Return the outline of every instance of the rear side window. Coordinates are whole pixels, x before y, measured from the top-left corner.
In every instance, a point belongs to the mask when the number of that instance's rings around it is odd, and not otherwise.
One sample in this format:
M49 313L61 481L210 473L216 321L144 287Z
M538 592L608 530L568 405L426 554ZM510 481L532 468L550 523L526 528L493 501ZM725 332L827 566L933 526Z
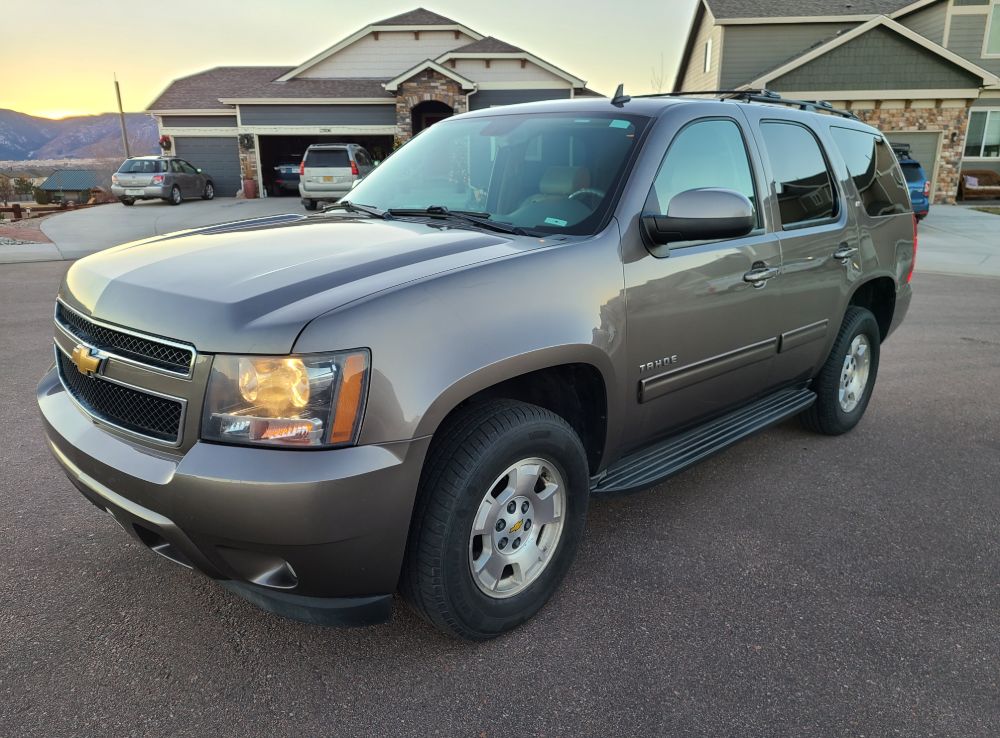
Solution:
M117 171L120 173L160 173L164 171L162 160L137 160L126 160Z
M370 162L367 156L363 150L359 150L355 152L355 159L359 166L370 166Z
M757 213L757 203L748 155L742 133L734 121L727 119L707 119L692 123L678 133L671 144L658 172L646 204L646 211L668 214L670 200L675 196L688 190L703 188L723 188L737 191L748 198Z
M348 153L346 149L317 149L308 151L306 158L306 166L311 167L336 168L350 168L350 161Z
M831 127L833 138L844 159L868 215L877 217L911 212L908 190L894 155L889 146L882 138L863 131L838 127ZM919 181L920 167L915 165L910 168L917 177L911 181Z
M918 183L925 179L924 174L919 164L914 163L900 163L905 180L909 183Z
M781 221L784 228L834 218L837 213L837 202L834 195L833 180L818 142L814 135L802 125L784 122L762 122L761 129L767 154L773 174Z

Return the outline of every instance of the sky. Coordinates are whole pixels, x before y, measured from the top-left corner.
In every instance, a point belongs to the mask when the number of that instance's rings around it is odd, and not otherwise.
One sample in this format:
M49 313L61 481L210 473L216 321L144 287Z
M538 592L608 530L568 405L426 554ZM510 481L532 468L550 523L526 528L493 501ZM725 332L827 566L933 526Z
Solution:
M317 0L175 0L165 3L109 0L87 3L76 0L49 0L43 4L19 2L4 8L0 44L0 107L48 117L108 112L116 109L112 76L117 74L126 111L143 111L174 78L218 66L259 65L298 65L361 27L421 5L482 33L510 42L586 80L591 88L610 95L621 81L631 93L654 92L654 77L663 76L663 88L669 90L697 0L497 0L493 2L450 0L370 0L361 3ZM41 26L37 14L43 6L46 20Z

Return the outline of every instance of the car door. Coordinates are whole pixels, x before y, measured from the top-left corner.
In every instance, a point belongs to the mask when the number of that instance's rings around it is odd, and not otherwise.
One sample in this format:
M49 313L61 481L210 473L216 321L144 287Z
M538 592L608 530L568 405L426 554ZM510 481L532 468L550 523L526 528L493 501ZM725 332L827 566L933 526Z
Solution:
M705 117L663 132L672 138L647 196L644 212L668 214L671 198L690 189L717 187L735 190L747 196L754 205L757 226L749 235L733 239L654 246L644 241L636 228L627 229L624 243L629 382L636 390L625 445L634 447L649 439L739 405L766 389L770 365L776 350L780 314L776 290L767 278L753 284L747 279L765 273L776 276L781 262L779 242L769 227L768 216L761 199L763 175L745 122L734 108L734 117Z
M782 273L776 284L782 303L778 349L771 383L782 384L808 379L825 359L840 324L852 276L858 276L859 234L856 209L847 200L847 172L839 155L832 149L825 123L809 125L809 120L777 119L766 109L754 107L746 113L753 120L760 139L763 161L774 196L775 217L782 254Z
M171 159L169 163L173 184L179 188L183 197L190 197L190 186L189 179L184 171L180 161L176 159Z
M189 191L191 197L200 196L204 193L206 179L205 175L187 161L181 160L181 165L185 175L189 183Z

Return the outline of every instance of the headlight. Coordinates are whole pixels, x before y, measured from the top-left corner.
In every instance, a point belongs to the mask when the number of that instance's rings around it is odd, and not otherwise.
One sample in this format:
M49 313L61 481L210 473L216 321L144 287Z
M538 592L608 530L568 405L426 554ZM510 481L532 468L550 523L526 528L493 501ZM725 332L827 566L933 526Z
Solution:
M367 389L369 358L367 350L324 355L313 354L280 357L217 355L214 361L205 400L202 428L203 439L232 443L292 447L315 447L353 444L357 438Z

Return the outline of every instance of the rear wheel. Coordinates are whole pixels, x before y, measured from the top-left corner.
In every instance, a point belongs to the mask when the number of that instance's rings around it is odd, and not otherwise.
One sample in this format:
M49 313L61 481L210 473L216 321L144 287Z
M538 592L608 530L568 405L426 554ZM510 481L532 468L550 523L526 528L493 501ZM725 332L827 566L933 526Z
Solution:
M202 195L202 200L210 200L214 199L215 194L214 185L211 181L206 183L204 191Z
M131 206L135 204L135 199L126 197L121 197L120 200L121 203L126 206Z
M589 493L589 476L585 453L578 436L564 420L550 411L524 403L503 400L470 407L450 422L431 451L423 473L401 583L402 593L420 615L447 634L478 640L492 638L518 626L542 608L560 584L573 559L584 527Z
M848 309L828 359L812 383L812 388L817 394L817 401L800 416L804 426L811 430L828 435L838 435L849 431L859 422L867 407L875 384L879 364L881 335L875 316L866 309L853 306Z
M175 206L181 204L183 198L180 189L176 185L173 186L167 199L168 204Z
M303 204L306 210L313 211L317 209L317 201L310 199L306 199L308 200L303 200Z

